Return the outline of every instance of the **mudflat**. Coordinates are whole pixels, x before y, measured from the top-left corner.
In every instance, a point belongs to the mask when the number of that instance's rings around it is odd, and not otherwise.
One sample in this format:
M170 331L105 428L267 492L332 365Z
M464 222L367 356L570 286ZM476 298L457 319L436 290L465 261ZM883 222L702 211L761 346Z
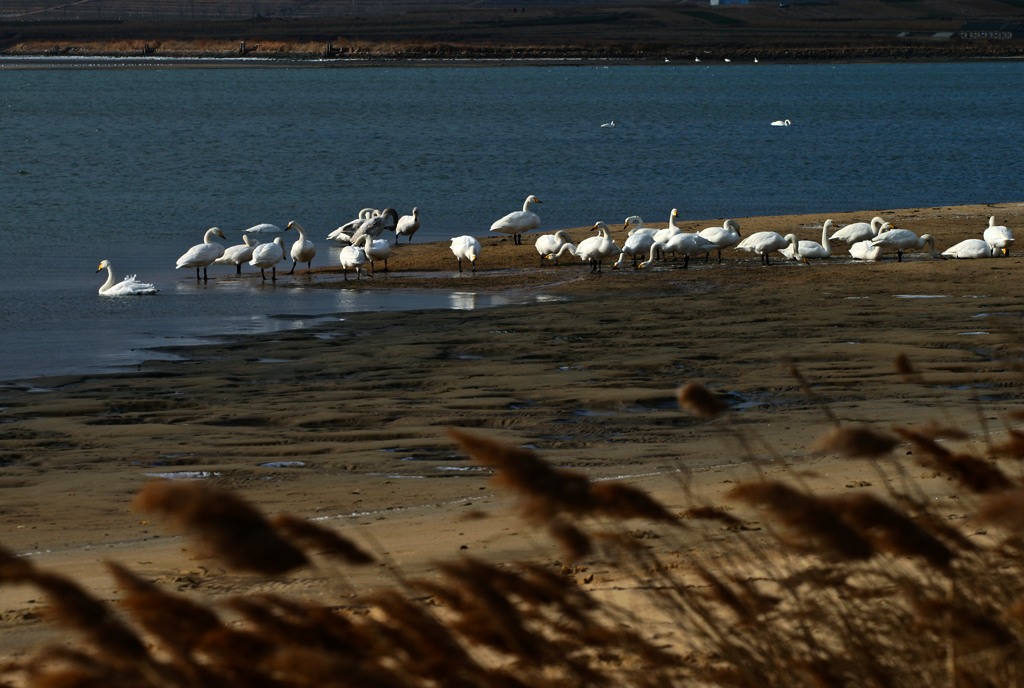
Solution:
M594 273L579 260L541 261L529 233L518 247L505 236L485 236L476 269L459 273L447 243L400 243L389 260L389 271L358 279L335 266L280 279L279 289L298 282L326 289L439 289L466 294L494 290L517 296L523 305L477 310L355 314L314 329L240 338L177 351L178 361L153 361L117 374L43 379L0 389L0 489L4 527L1 544L47 569L70 574L104 600L119 595L103 563L111 559L166 587L204 600L264 589L325 601L349 597L395 581L394 572L429 576L438 562L467 554L495 561L556 558L543 536L512 514L511 497L491 484L491 471L463 454L446 430L457 427L530 449L555 466L575 469L595 480L619 479L654 495L672 510L698 495L712 503L739 478L796 470L810 487L827 494L871 488L877 477L867 464L809 450L815 439L838 422L913 426L935 421L960 425L980 444L1007 431L1006 413L1022 407L1020 322L1024 307L1020 254L981 260L939 260L922 250L873 262L853 261L843 245L832 244L833 257L800 265L775 255L767 267L754 255L728 249L721 260L666 260L638 270L629 262ZM236 492L267 514L290 513L342 531L387 563L346 573L343 586L329 569L268 580L234 573L191 550L184 538L154 516L131 508L134 494L149 481L198 479ZM767 229L818 241L826 218L837 226L879 215L891 223L933 237L939 251L965 238L980 238L990 216L1013 229L1024 216L1024 203L868 211L854 213L737 219L744 236ZM37 614L44 601L31 587L0 587L0 655L20 654L58 636ZM730 405L728 419L707 420L680 411L676 391L689 381L702 383ZM934 472L912 478L937 496L950 495L950 483ZM586 559L577 565L605 572L587 585L615 587L614 575ZM921 376L915 384L893 364L903 354ZM588 226L567 230L576 243L593 233ZM721 221L681 222L690 232ZM609 223L618 244L626 237L621 224Z

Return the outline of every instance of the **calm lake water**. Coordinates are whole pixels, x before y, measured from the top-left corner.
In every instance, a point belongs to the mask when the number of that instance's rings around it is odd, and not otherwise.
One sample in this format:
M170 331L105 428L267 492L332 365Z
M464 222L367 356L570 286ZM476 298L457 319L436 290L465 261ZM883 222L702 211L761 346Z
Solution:
M300 221L322 248L314 265L332 262L324 236L366 206L421 210L423 225L415 241L441 241L460 234L486 235L490 223L536 193L544 230L621 220L632 213L663 223L674 206L686 220L786 213L814 213L1019 200L1022 192L1014 154L1022 133L1018 111L1024 95L1024 63L783 65L741 64L637 66L403 67L131 67L107 60L99 70L74 62L29 69L0 62L0 227L5 247L0 285L0 379L109 368L138 361L148 345L194 341L196 337L303 327L359 310L488 307L505 301L473 295L471 279L459 295L265 288L256 280L215 280L197 287L193 272L173 270L175 259L215 224L238 244L241 229L262 222ZM95 265L104 258L162 289L154 298L100 299ZM787 117L793 126L771 128L770 121Z

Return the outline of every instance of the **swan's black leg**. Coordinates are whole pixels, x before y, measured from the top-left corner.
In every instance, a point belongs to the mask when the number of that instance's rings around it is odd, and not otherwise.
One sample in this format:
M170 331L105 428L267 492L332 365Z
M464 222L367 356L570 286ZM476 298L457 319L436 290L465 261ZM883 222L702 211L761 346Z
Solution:
M239 275L241 274L241 263L237 263L236 266L236 274Z

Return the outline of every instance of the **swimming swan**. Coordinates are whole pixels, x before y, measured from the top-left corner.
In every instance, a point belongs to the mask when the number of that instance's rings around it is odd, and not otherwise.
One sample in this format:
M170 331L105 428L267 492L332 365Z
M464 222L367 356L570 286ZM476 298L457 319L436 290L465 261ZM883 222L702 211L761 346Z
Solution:
M252 257L253 250L260 242L254 239L248 234L242 234L243 243L225 248L222 256L214 261L213 264L222 265L232 265L236 266L236 274L241 274L241 265L250 261Z
M780 253L788 259L793 260L822 259L831 257L831 251L829 242L828 233L833 228L833 221L829 219L823 224L822 231L821 244L808 240L800 240L795 250L791 246L781 249Z
M521 211L515 211L506 215L493 223L489 231L511 234L515 245L521 244L521 233L540 227L540 217L529 209L531 204L538 204L542 202L534 195L530 195L525 200Z
M311 262L316 253L316 248L314 243L306 238L306 234L303 227L293 220L288 223L285 230L295 229L298 233L299 237L292 245L290 249L290 256L293 261L292 267L288 274L292 275L298 262L305 262L307 265L307 273L311 272Z
M260 234L273 235L280 234L284 231L279 226L268 223L261 223L241 231L244 233L252 234Z
M603 260L620 252L619 248L610 238L608 227L603 221L599 221L591 228L598 232L596 236L588 237L578 244L576 248L576 255L583 261L589 262L591 269L591 273L600 273Z
M284 259L286 252L283 237L276 237L272 242L260 244L253 248L253 255L249 263L252 266L260 268L263 281L266 281L265 272L266 268L272 268L272 281L276 281L276 265Z
M400 217L395 227L396 239L396 244L399 237L408 236L408 243L411 243L413 236L420 227L420 217L418 207L414 207L409 215L404 215Z
M1001 249L995 247L982 239L967 239L954 245L942 252L943 256L959 259L972 259L996 257L1001 254Z
M885 222L880 216L876 216L869 222L857 222L848 224L833 233L828 240L844 243L851 245L860 241L869 240L878 235Z
M983 238L989 245L998 250L1005 256L1009 256L1009 251L1015 241L1011 231L1008 227L995 224L995 216L990 216L989 221L989 227L983 232Z
M197 281L200 279L199 268L203 269L202 281L208 281L206 268L223 255L225 246L212 240L216 236L227 239L219 227L212 227L204 233L203 243L192 246L188 251L178 258L175 269L186 268L195 268Z
M934 258L943 259L942 255L935 250L933 237L929 234L924 234L919 237L910 230L906 229L890 229L871 240L874 245L879 246L886 250L896 250L899 263L901 262L903 253L908 250L924 248L927 244L929 254Z
M755 253L761 257L762 265L770 265L770 254L774 251L790 246L796 251L794 260L806 262L799 254L798 241L797 237L793 234L782 235L773 231L761 231L753 234L742 240L736 247L737 249Z
M479 241L474 237L467 235L463 235L451 239L450 249L458 260L459 272L463 272L462 261L464 258L471 263L472 267L471 271L475 273L476 267L475 263L481 252L481 246Z
M108 260L102 260L99 264L96 273L106 269L108 274L106 282L99 287L98 294L102 296L111 296L109 297L136 295L153 295L158 291L154 285L137 281L136 275L128 275L121 281L116 283L112 267Z
M781 127L786 125L787 127L791 125L791 120L786 119L784 120L776 120L771 122L771 126Z

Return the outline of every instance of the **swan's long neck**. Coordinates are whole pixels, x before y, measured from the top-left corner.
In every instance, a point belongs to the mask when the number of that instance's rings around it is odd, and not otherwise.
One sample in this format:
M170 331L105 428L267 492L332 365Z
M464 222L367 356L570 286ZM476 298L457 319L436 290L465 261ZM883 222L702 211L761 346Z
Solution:
M524 212L529 210L532 201L532 197L529 197L524 201L523 208L522 208Z
M211 228L211 229L207 230L204 236L204 243L209 244L214 242L214 237L218 235L215 230Z
M106 268L108 276L104 284L100 287L99 291L103 292L111 288L115 283L115 277L111 266L109 264Z
M576 249L575 245L569 242L565 242L554 255L555 259L560 258L567 252L575 256L576 254Z
M832 228L832 224L831 221L826 221L823 225L822 231L822 235L821 244L826 251L830 253L830 248L828 235Z

